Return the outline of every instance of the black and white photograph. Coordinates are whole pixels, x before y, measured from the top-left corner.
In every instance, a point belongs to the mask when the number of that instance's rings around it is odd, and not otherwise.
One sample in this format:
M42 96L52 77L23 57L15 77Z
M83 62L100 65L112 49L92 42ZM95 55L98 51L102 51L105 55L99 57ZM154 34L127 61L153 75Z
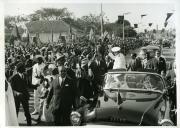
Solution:
M4 83L2 84L5 94L4 106L5 115L4 122L5 126L72 126L96 126L98 127L109 126L178 126L178 106L177 97L178 93L176 84L177 78L177 43L177 7L176 2L169 3L163 2L137 2L99 2L57 2L27 2L4 2L3 20L4 24L4 63Z

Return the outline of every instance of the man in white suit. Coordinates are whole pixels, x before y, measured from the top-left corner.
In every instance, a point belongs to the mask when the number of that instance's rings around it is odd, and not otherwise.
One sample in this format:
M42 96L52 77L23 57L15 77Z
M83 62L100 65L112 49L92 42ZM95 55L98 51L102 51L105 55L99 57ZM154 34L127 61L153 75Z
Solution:
M126 71L126 61L124 56L120 51L120 47L114 47L110 50L113 51L108 54L111 58L112 60L113 58L114 62L113 69L120 69Z
M37 87L34 91L34 113L33 111L32 115L38 114L39 112L40 99L38 95L39 95L38 91L40 88L40 82L41 80L44 76L43 70L44 70L45 65L43 61L43 57L42 56L38 56L36 57L37 59L37 63L33 66L32 79L32 86L33 84L36 88Z

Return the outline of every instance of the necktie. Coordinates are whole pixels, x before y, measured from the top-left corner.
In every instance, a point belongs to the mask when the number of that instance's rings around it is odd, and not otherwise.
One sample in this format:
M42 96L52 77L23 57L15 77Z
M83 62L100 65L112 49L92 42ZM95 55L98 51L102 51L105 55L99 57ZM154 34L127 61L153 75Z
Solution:
M61 87L64 83L64 79L62 78Z
M98 61L98 66L100 66L100 61Z

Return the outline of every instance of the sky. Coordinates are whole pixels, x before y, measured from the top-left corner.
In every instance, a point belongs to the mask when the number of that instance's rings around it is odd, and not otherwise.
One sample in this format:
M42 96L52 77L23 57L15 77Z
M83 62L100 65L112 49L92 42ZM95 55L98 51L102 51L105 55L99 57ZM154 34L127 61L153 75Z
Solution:
M104 13L104 17L107 17L108 20L109 18L109 22L114 22L118 19L118 15L122 15L123 13L130 12L128 15L125 15L125 19L130 21L132 27L134 24L138 23L139 29L138 27L137 31L142 31L145 29L151 30L152 29L162 29L164 26L164 22L166 18L167 13L170 13L175 11L175 6L174 4L166 3L150 3L146 4L142 3L134 4L136 3L102 3L102 8ZM82 16L90 14L88 13L96 14L96 15L100 14L101 8L101 7L100 3L54 3L56 4L50 3L46 4L34 3L12 3L14 4L9 3L4 5L4 14L13 16L16 15L27 15L32 13L37 10L45 7L48 8L61 8L65 7L71 12L73 12L73 14L76 18ZM175 28L175 14L173 14L168 21L168 27L167 25L166 29L172 28ZM141 19L141 14L147 14L147 16L146 16ZM153 24L150 28L148 25L148 23L153 23Z

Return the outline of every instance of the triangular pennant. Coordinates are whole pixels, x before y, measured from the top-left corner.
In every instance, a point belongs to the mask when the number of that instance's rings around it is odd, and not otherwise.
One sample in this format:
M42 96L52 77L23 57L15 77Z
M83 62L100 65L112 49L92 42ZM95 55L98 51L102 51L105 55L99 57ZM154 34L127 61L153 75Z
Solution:
M173 13L167 13L167 16L165 21L166 21L171 17Z
M147 14L142 14L141 17L142 18L145 16L147 16Z
M152 23L149 23L149 27L153 26L152 25Z

